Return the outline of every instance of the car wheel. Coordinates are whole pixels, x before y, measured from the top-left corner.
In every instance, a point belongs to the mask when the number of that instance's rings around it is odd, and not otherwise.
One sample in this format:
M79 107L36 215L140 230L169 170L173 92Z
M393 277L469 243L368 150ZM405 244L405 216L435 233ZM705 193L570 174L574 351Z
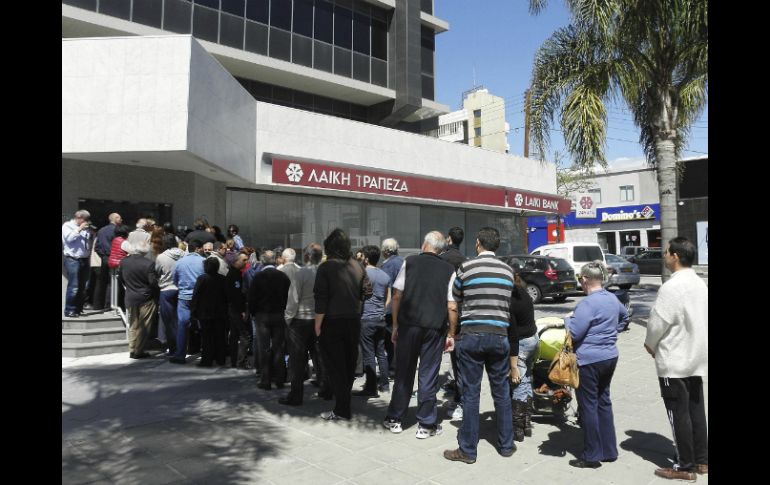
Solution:
M566 301L567 297L567 295L559 295L557 296L553 296L553 298L554 302L558 302L560 303Z
M630 284L621 284L623 285L618 285L620 289L627 290L632 289L630 288L634 285Z
M526 286L526 290L529 295L534 303L539 303L542 298L542 292L537 285L531 284Z

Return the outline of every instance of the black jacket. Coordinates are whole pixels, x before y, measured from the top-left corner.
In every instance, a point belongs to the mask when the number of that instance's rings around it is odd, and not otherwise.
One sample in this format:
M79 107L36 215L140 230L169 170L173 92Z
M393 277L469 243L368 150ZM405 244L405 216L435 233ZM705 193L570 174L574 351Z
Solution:
M216 239L214 235L204 230L194 230L188 234L185 238L185 242L189 243L193 240L198 239L201 243L201 245L208 242L215 243Z
M454 266L456 271L462 263L468 259L458 250L460 249L456 246L452 245L447 250L440 254L440 258L448 262Z
M125 303L127 307L135 306L143 304L153 300L157 300L159 295L159 290L154 262L143 255L136 254L127 256L121 260L119 268L119 282L126 287L125 299Z
M511 326L514 326L518 337L515 342L511 342L511 356L518 356L518 341L527 338L532 337L537 331L537 327L535 322L534 307L533 302L527 291L517 286L515 286L512 292L510 307L510 320Z
M277 270L274 266L269 266L256 274L250 284L248 292L248 305L250 314L262 313L275 314L279 313L283 315L287 304L288 292L290 285L290 280L288 276L282 272Z
M198 319L226 319L228 315L227 310L227 299L226 282L225 277L219 274L204 274L199 276L194 287L192 299L190 305L191 317Z
M243 285L241 271L231 266L226 277L228 309L233 312L242 313L246 311L245 298L245 294L243 289Z
M360 318L362 311L362 302L371 297L372 293L371 283L363 266L352 257L346 261L335 259L329 259L318 267L314 286L315 308L315 313L324 314L329 318Z

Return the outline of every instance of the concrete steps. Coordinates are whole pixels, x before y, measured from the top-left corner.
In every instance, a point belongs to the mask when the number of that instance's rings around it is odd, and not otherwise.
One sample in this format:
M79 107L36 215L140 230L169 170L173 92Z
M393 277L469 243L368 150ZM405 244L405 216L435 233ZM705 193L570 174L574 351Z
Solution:
M62 357L79 357L91 355L98 355L128 351L128 343L125 328L120 318L112 312L96 313L87 314L77 318L62 317Z

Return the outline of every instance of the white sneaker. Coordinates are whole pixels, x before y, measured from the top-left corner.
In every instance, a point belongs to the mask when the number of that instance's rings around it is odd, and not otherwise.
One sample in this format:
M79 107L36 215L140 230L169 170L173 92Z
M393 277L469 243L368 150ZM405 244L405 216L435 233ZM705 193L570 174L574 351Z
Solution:
M386 418L383 422L383 426L388 429L393 433L397 434L403 432L402 424L400 421L390 418Z
M437 424L435 428L425 428L418 424L418 428L415 436L418 439L425 439L430 437L439 435L443 433L442 425Z
M447 413L450 419L453 420L462 420L463 418L463 410L462 405L457 405L454 409L450 409L448 413Z

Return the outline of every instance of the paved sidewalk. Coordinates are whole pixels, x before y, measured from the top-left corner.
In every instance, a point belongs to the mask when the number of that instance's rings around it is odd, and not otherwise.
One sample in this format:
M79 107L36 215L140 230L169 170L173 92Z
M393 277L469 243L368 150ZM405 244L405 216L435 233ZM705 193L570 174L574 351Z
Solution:
M354 419L350 422L326 422L318 418L318 413L331 409L332 402L312 397L317 389L306 382L304 407L280 406L276 400L287 392L258 390L253 372L226 368L200 369L191 364L180 366L168 363L161 357L137 361L129 359L127 353L62 360L62 483L159 484L163 483L370 484L466 484L481 480L483 484L606 483L638 484L669 483L652 475L657 466L669 466L674 451L652 359L643 351L644 324L656 292L643 288L631 290L635 314L630 330L619 336L620 359L611 389L620 457L596 470L571 468L567 463L582 450L582 433L571 417L566 424L546 418L535 418L534 436L525 440L511 458L502 458L495 450L496 433L494 411L487 381L483 381L481 405L481 437L477 462L473 466L445 460L441 451L457 447L456 437L458 422L443 421L444 434L424 440L415 439L414 399L402 433L396 436L380 426L391 395L383 393L378 399L353 398ZM563 304L537 305L537 316L565 314L580 298L572 298ZM444 418L451 396L439 393L440 416ZM442 378L450 369L448 355L443 355ZM708 475L698 476L699 483L708 483ZM361 385L364 378L357 379L355 389Z

